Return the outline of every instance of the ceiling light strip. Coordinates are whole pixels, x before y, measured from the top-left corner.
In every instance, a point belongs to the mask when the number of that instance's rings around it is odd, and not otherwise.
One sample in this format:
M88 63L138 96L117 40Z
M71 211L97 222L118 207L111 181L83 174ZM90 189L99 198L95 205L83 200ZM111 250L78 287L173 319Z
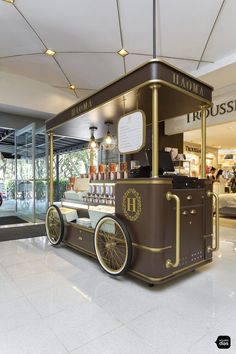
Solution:
M60 54L116 54L116 52L112 51L60 51L56 53Z
M48 48L45 43L34 28L15 4L13 4L13 5L17 11L22 17L31 29L35 34L40 41L43 45L45 48L46 51ZM56 56L52 56L52 57L55 61L58 66L66 79L69 85L71 84L70 81L64 71L59 63L55 57ZM78 96L76 92L74 91L75 96L78 98Z
M153 59L157 58L156 41L156 35L157 27L156 29L157 24L156 17L156 0L153 0Z
M0 57L0 59L6 59L18 57L28 56L37 55L42 55L41 51L40 53L30 53L20 54L5 56Z
M69 79L64 71L61 66L57 59L57 57L56 59L54 55L53 57L52 57L60 69L68 83L69 86L71 86L71 83ZM78 98L78 96L75 90L73 90L74 93L77 98Z
M215 27L222 10L224 5L226 1L227 0L223 0L222 4L221 5L215 20L211 29L210 33L208 37L205 45L201 56L198 63L197 68L198 71L200 65L202 61L202 59L204 55L209 42Z
M118 19L119 25L120 38L121 44L121 48L124 48L123 37L121 22L121 19L119 5L119 0L116 0L117 10ZM126 70L126 64L125 57L123 57L123 61L124 71L125 75L127 71Z
M15 4L13 4L13 5L17 11L22 17L34 33L43 45L45 48L46 50L47 48L47 47L43 40L42 39L34 28L31 24L26 18L23 14Z

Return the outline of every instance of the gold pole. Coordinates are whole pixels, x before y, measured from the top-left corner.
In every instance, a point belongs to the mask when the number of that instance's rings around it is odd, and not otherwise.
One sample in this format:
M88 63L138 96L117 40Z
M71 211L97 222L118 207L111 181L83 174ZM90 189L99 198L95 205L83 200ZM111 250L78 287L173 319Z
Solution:
M201 107L201 178L206 178L206 106L204 105L202 106Z
M152 92L152 177L154 178L158 177L159 173L159 167L158 154L159 149L158 122L158 90L161 86L157 84L155 84L151 86Z
M49 196L49 202L51 206L53 203L53 162L54 158L53 151L53 131L50 131L50 135L49 133L50 139L50 173Z

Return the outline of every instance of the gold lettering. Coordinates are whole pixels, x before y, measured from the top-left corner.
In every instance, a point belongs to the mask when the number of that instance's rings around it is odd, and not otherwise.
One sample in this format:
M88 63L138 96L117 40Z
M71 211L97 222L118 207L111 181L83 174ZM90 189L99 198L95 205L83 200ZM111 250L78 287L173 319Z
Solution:
M181 87L186 88L185 83L185 81L183 77L182 78L180 84Z
M189 91L192 91L192 83L189 79L186 83L186 86Z
M71 111L71 115L72 117L76 115L80 114L87 111L88 109L92 108L92 102L90 98L89 100L87 100L83 102L82 102L75 107L73 107Z
M204 97L203 87L199 85L200 84L194 82L189 79L187 79L183 76L178 75L180 74L174 73L173 72L172 81L173 83L178 86L184 89L194 93L198 95L200 95Z
M127 210L128 212L132 212L136 213L137 209L136 204L136 198L127 198Z
M173 73L173 80L172 80L174 84L179 85L179 75L175 73Z
M193 83L192 87L192 91L197 94L198 94L198 84L194 83Z

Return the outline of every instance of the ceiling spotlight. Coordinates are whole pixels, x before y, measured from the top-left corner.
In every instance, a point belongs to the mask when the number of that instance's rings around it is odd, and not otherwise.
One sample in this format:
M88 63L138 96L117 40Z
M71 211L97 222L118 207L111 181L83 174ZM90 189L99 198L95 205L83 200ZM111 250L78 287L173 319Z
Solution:
M116 53L118 54L123 57L124 57L129 54L128 51L127 51L123 48Z
M70 84L69 87L69 89L74 90L76 89L76 86L74 84Z
M14 4L14 1L16 0L2 0L5 2L12 4Z
M97 147L97 143L94 135L94 131L97 130L97 129L98 128L93 126L89 128L91 131L91 135L89 144L89 148L91 149L95 149Z
M48 49L43 53L49 55L49 56L53 56L57 53L56 52L50 49Z

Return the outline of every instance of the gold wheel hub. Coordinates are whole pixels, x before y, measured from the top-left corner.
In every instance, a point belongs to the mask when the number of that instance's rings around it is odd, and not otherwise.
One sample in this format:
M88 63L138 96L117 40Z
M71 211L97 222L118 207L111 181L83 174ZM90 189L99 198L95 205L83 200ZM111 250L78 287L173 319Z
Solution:
M114 249L116 246L116 242L112 241L111 242L107 242L105 245L106 248L109 249Z

